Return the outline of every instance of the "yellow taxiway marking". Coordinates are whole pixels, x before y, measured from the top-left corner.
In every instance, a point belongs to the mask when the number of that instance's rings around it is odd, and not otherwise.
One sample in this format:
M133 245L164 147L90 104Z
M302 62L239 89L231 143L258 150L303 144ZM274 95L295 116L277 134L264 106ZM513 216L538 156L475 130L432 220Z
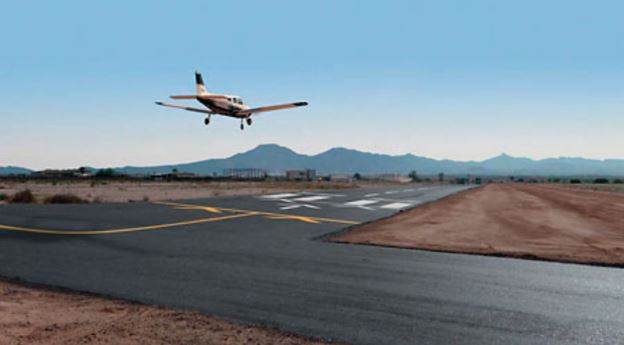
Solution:
M230 212L235 214L216 217L204 218L186 221L137 227L115 229L95 230L64 230L42 229L4 225L0 225L0 230L30 233L56 235L98 235L115 234L168 228L233 219L258 215L269 219L282 220L291 220L300 221L313 224L319 224L324 222L328 222L344 224L360 224L355 221L326 218L287 214L246 210L207 206L169 202L154 202L154 204L169 206L183 210L202 210L211 213L217 213Z
M31 233L57 235L98 235L113 234L151 230L167 228L218 221L245 217L254 215L252 213L237 214L219 217L205 218L179 222L146 226L119 229L97 230L62 230L40 229L21 227L2 225L0 225L0 230L23 232Z
M197 207L181 206L176 206L175 209L188 210L203 210L210 213L222 213L222 211L218 209L213 207L201 206Z
M154 202L155 204L171 206L175 207L176 209L193 210L205 210L209 212L214 212L214 210L226 212L242 213L250 215L260 215L270 219L275 219L296 220L316 224L324 222L328 222L344 224L352 224L350 225L360 224L360 222L348 220L344 220L309 216L295 215L280 213L276 213L260 211L256 211L210 206L187 204L172 202Z

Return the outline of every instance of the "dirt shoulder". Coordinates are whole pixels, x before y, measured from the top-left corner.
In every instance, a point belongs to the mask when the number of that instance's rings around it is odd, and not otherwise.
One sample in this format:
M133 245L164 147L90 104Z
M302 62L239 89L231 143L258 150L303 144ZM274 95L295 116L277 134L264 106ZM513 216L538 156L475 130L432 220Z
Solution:
M319 345L325 343L285 334L266 328L243 325L191 312L178 311L89 296L38 289L0 281L0 343L9 345L18 344L118 344L122 345L139 344L246 344Z
M359 227L351 231L334 236L333 240L342 242L383 245L410 248L417 248L441 251L538 258L557 261L617 265L624 265L624 194L567 188L547 185L513 184L492 184L479 188L470 190L430 204L425 205L384 220Z

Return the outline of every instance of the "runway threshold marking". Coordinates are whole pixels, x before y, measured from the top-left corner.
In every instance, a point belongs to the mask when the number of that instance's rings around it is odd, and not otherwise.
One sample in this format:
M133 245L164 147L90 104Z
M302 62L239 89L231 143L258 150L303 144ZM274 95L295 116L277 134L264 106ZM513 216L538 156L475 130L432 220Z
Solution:
M259 211L255 211L238 209L219 207L199 205L187 204L172 202L154 202L154 204L173 206L179 209L188 209L203 210L207 208L221 211L263 216L269 219L292 220L303 221L303 222L316 224L326 222L355 225L361 223L356 221L328 218L288 214Z
M54 235L98 235L115 234L159 229L177 227L186 225L190 225L211 222L240 218L255 215L252 213L240 213L236 214L218 217L204 218L186 221L137 227L101 230L62 230L40 229L4 225L0 225L0 230L21 232Z

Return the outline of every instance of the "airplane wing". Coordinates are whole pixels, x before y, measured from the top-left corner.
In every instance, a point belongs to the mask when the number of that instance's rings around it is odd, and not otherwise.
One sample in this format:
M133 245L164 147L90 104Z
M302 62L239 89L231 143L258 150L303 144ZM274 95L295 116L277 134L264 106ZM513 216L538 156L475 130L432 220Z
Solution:
M238 115L250 115L256 113L271 111L279 110L297 107L306 106L309 104L306 102L296 102L294 103L282 104L278 105L268 106L248 109L242 110L236 113Z
M210 111L211 110L197 108L184 106L167 103L161 102L154 102L158 105L168 107L176 108L185 110L190 111L208 114L215 114L214 112Z
M197 95L173 95L169 97L172 99L197 99Z

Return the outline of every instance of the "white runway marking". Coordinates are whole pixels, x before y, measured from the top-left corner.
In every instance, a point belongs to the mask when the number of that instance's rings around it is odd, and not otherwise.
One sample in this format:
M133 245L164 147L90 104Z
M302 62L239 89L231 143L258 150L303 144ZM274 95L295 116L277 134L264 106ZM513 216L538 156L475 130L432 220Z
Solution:
M395 194L399 192L397 191L389 191L385 192L385 194Z
M381 208L388 209L401 209L410 206L412 204L396 202L398 203L393 203L382 206Z
M380 201L376 200L362 199L364 200L360 200L348 202L343 205L347 206L364 206L372 204L379 202Z
M378 193L372 193L370 194L366 194L365 197L372 197L377 196L380 194Z
M301 207L315 209L319 209L319 207L313 205L305 204L294 204L286 206L279 208L282 210L287 210L299 208Z
M307 202L323 200L331 198L331 196L315 195L317 196L308 196L294 199L292 200L299 201Z
M281 193L283 194L266 195L262 196L262 198L267 199L281 199L296 196L300 194L292 193Z

